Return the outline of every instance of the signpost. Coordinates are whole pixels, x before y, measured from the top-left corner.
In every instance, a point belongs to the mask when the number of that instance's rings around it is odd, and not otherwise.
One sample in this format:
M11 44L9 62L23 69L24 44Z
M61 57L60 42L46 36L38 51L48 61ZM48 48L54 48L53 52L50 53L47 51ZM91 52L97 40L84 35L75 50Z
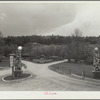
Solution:
M10 54L10 67L12 67L12 78L14 78L14 54Z
M13 54L10 54L10 66L13 67L14 65L14 58Z

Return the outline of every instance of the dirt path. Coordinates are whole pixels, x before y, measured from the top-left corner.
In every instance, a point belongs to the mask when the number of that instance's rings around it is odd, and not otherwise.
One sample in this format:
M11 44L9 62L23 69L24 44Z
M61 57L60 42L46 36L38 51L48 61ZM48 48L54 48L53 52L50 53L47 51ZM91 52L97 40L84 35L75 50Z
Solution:
M76 91L80 90L85 91L98 91L100 90L100 86L91 84L91 83L84 82L84 80L80 80L72 78L68 77L70 76L65 76L55 72L49 69L48 66L51 66L49 65L60 63L66 61L64 60L65 61L60 61L54 62L47 64L36 64L31 62L25 61L22 62L24 63L28 66L26 70L25 71L25 72L30 73L34 76L34 74L36 75L34 79L34 77L32 77L28 79L26 79L22 81L12 82L8 82L6 83L1 80L0 81L0 90L7 90L5 91L9 90L13 91L14 90L19 90L32 91L32 90L36 91L40 90L41 91ZM3 71L0 71L0 79L6 74L7 74L11 73L11 69Z

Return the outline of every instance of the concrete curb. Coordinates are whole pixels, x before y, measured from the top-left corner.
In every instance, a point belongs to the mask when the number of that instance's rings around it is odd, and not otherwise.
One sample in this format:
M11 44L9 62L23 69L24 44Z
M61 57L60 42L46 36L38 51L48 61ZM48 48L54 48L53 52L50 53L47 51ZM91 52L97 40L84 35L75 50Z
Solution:
M29 77L20 79L12 80L11 79L10 81L3 79L9 75L2 77L2 81L5 82L16 82L24 80L29 78L33 76L32 75L31 73Z

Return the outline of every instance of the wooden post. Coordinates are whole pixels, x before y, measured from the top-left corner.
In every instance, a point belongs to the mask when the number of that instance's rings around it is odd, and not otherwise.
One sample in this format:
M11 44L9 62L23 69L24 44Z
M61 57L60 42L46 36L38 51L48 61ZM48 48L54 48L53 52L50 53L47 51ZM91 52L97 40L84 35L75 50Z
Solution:
M83 69L82 74L82 79L84 79L85 75L85 71Z
M71 75L71 67L69 70L69 74Z
M62 74L64 74L63 67L62 68Z
M14 75L14 65L12 68L12 78L16 77Z

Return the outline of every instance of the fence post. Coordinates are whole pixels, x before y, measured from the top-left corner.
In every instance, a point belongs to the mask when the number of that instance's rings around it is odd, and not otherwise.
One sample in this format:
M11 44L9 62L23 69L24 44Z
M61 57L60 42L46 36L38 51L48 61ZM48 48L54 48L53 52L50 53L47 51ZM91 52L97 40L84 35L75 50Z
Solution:
M71 67L69 70L69 74L71 75Z
M82 79L84 79L85 75L85 71L83 69L82 74Z
M62 68L62 75L63 73L63 66Z

